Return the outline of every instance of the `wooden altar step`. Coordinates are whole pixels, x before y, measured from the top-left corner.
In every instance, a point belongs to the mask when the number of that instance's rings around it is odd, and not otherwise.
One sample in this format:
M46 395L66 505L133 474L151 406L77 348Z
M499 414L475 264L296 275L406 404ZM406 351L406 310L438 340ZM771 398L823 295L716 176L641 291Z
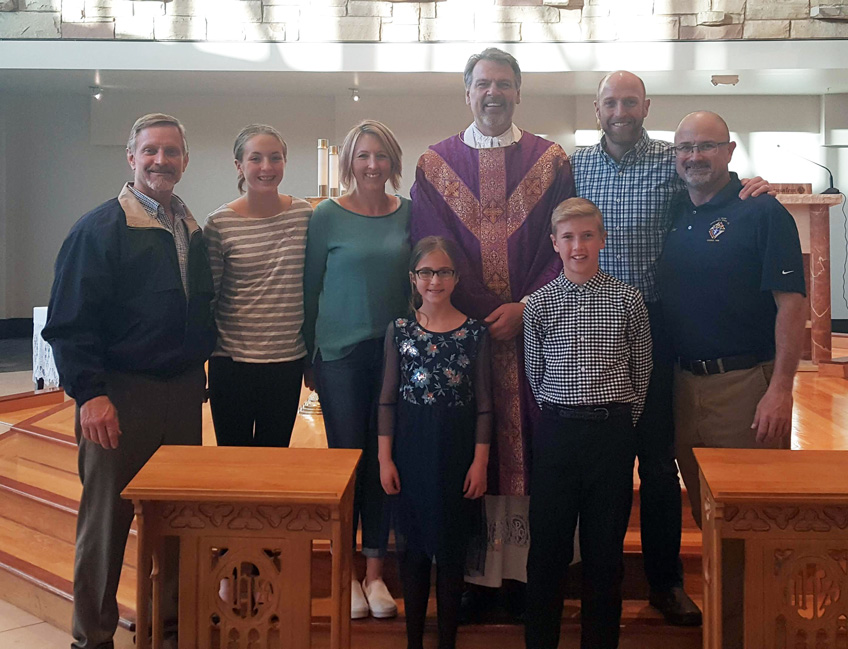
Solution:
M684 628L667 626L659 614L643 600L624 600L619 649L700 649L702 645L702 628ZM461 625L458 633L457 646L461 649L524 649L524 625L504 623ZM402 603L400 601L398 618L387 620L367 619L353 621L351 627L352 649L394 649L405 646L406 642ZM569 599L565 602L559 649L577 649L580 645L580 629L579 600ZM312 649L329 649L329 598L313 601ZM425 649L436 649L437 630L435 613L436 601L431 596L425 630ZM701 606L700 596L694 599Z
M18 397L17 402L6 397L0 403L0 447L0 590L3 598L59 628L69 630L71 618L75 528L81 487L77 473L77 449L73 434L73 403L66 401L60 391ZM133 528L129 539L118 597L121 619L115 647L126 648L133 646L131 629L135 618L136 555L137 535Z

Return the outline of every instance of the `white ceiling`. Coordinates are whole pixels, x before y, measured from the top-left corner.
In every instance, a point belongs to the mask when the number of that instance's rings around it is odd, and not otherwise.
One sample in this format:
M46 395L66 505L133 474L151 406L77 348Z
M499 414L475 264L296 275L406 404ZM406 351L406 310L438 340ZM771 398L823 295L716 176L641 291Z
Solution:
M390 44L226 43L155 43L76 41L0 41L0 90L10 92L46 92L85 94L93 84L115 92L175 92L191 94L265 95L344 95L354 86L371 95L446 95L462 89L461 71L468 55L488 45L479 43ZM500 45L516 54L524 70L523 91L537 95L593 94L604 71L624 67L638 73L645 81L650 95L812 95L848 93L848 70L839 63L848 61L848 41L789 41L777 42L726 41L710 42L531 44ZM738 86L711 86L712 74L739 74Z

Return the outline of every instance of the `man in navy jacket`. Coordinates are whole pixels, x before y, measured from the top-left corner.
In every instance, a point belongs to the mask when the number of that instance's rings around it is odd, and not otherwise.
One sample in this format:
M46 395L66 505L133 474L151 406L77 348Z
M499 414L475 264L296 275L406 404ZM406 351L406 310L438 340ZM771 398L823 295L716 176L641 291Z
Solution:
M210 305L213 295L212 279L200 228L173 190L189 162L184 128L174 117L153 113L137 120L131 131L126 155L135 177L117 196L89 212L73 226L58 255L46 326L42 335L51 344L64 389L77 403L75 432L79 448L79 472L83 487L78 518L74 580L73 648L111 648L118 621L117 590L125 547L133 514L132 503L122 500L119 494L161 444L199 445L202 441L201 407L205 392L204 363L214 348L216 334Z

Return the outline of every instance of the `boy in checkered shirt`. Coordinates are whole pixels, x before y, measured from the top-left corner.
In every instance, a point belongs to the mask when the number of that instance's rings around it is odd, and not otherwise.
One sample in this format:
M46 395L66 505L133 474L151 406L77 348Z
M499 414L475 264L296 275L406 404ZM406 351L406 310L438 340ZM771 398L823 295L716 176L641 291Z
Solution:
M579 519L583 571L581 648L612 649L618 646L622 599L623 547L632 501L635 438L633 428L643 409L652 365L649 317L639 290L599 270L598 258L607 238L601 213L591 201L574 197L563 202L553 211L551 240L563 263L563 273L529 297L524 313L525 361L527 377L542 414L533 436L530 517L531 542L528 565L526 648L531 649L554 649L558 646L566 573L573 556L574 533Z

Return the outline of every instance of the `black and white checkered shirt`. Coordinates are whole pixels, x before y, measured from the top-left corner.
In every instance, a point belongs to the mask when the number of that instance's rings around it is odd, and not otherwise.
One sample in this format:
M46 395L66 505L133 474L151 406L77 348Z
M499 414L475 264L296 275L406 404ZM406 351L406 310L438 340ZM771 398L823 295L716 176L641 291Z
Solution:
M577 195L595 203L602 212L608 236L606 246L600 253L600 264L607 272L640 290L647 302L656 302L659 298L656 282L656 266L671 224L673 199L686 189L676 172L674 151L672 143L650 139L644 129L640 140L618 163L603 150L602 141L593 146L579 149L570 157Z
M613 403L632 403L634 424L643 410L652 366L650 326L646 307L638 290L599 270L594 277L583 285L574 284L562 274L530 296L524 311L525 364L527 377L537 402L555 405L577 406Z
M148 215L155 219L173 235L177 253L182 283L186 295L188 295L187 272L187 261L189 245L188 231L185 224L186 211L183 202L176 196L172 197L171 207L174 217L173 224L168 217L162 205L153 199L140 192L133 187L132 183L127 184L133 195L137 198Z

